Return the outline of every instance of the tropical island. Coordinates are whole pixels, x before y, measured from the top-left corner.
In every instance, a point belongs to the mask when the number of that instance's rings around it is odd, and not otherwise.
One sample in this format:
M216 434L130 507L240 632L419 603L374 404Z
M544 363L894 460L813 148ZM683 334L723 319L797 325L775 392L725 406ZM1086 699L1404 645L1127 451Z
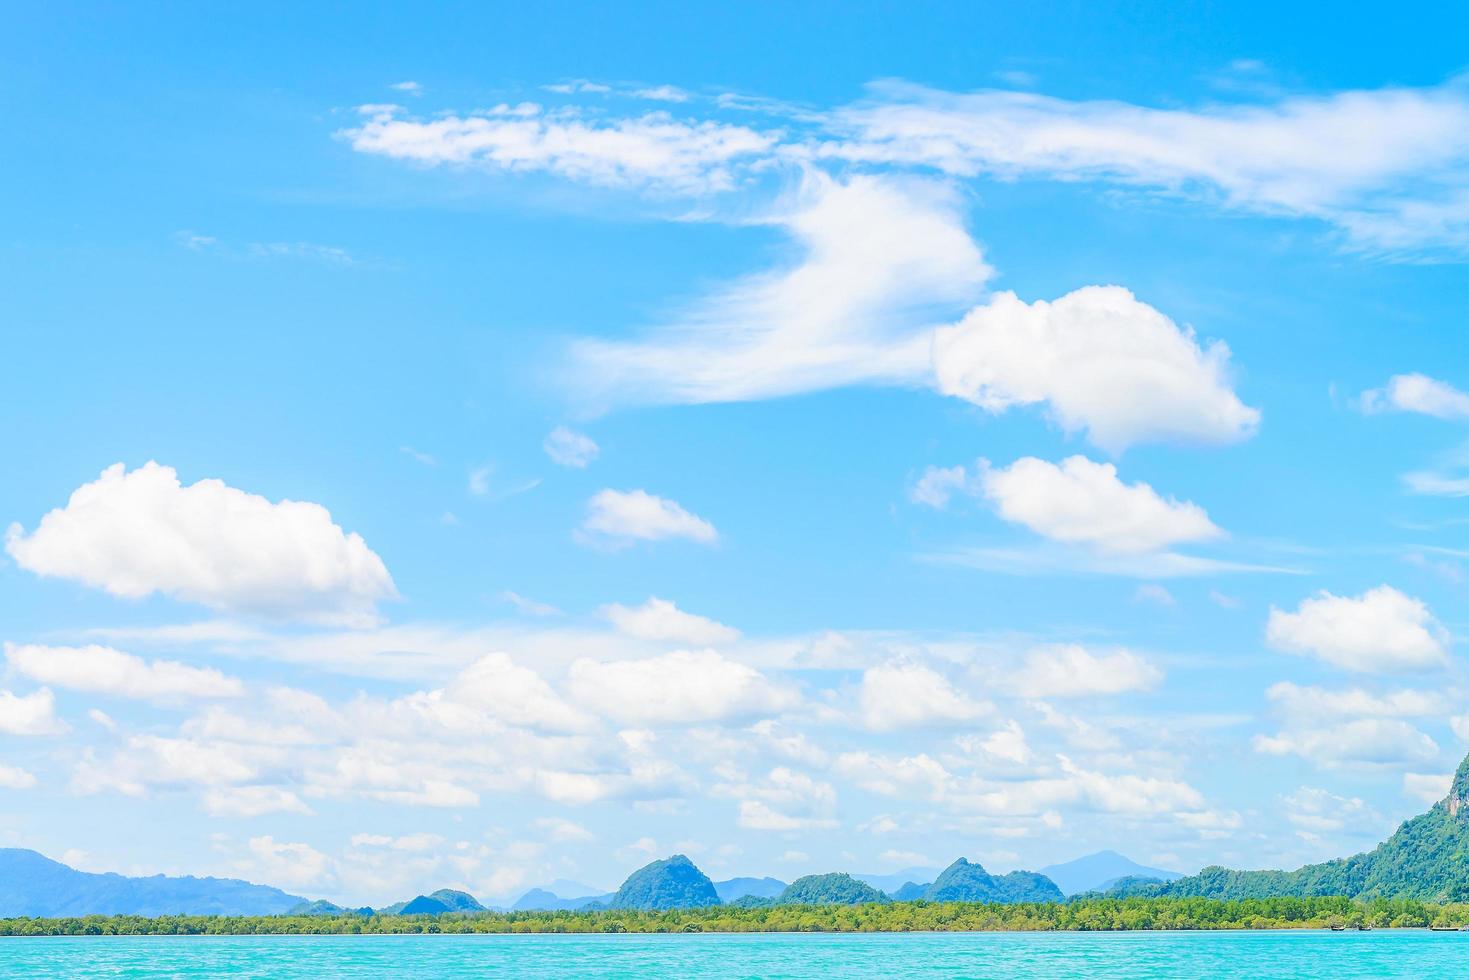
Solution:
M144 910L101 914L13 915L0 919L0 936L191 934L558 933L1033 931L1424 928L1469 931L1469 764L1469 757L1459 767L1447 796L1370 852L1289 871L1240 871L1211 866L1192 876L1149 877L1128 874L1104 887L1068 895L1047 875L1023 870L997 876L961 857L927 884L909 881L887 891L844 871L805 876L787 884L768 878L741 878L715 883L685 855L673 855L639 868L613 894L568 901L543 891L522 898L541 907L490 909L465 892L446 888L378 909L342 907L329 902L299 900L275 889L226 879L136 879L76 872L32 852L11 850L0 903L12 909L39 880L52 909L132 901ZM220 903L220 894L263 911L253 914L172 914L159 910L171 902ZM92 888L90 899L77 894L78 887Z

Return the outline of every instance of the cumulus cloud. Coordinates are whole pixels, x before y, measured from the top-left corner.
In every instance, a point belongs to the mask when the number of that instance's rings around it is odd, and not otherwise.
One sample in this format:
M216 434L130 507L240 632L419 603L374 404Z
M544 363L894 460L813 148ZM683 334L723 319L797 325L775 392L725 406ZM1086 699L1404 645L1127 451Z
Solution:
M616 545L623 545L636 540L654 541L672 538L681 538L710 545L719 539L714 524L691 513L674 501L650 494L643 490L619 491L605 488L589 500L587 515L581 526L582 533L592 540L601 540Z
M588 659L577 660L569 669L568 691L579 704L618 722L635 725L675 725L777 714L793 707L800 701L795 692L771 681L752 667L725 658L712 651L694 652L680 651L641 660L599 662Z
M840 181L812 172L795 195L764 220L789 235L800 251L794 263L734 282L699 301L670 323L634 340L585 340L573 347L576 389L606 401L701 403L770 398L852 384L926 384L930 377L930 328L974 300L992 272L964 226L961 200L946 184L888 177L858 176Z
M865 726L878 732L904 728L939 727L969 722L990 712L993 706L976 701L953 686L947 678L930 668L914 663L895 662L867 669L863 675L858 695L861 718Z
M1114 453L1140 442L1227 443L1249 437L1259 422L1259 411L1244 405L1234 393L1229 376L1229 348L1217 340L1201 347L1193 334L1118 286L1086 286L1051 302L1024 303L1011 292L1003 292L968 313L959 323L935 331L933 357L939 391L971 402L994 414L1019 406L1045 405L1052 418L1067 432L1085 431L1093 443Z
M591 719L583 712L568 704L533 670L516 664L506 653L492 653L481 658L458 674L444 690L443 695L448 701L480 711L509 724L555 731L584 731L591 725Z
M598 457L600 450L596 442L584 434L572 430L564 426L558 426L549 433L543 442L543 450L552 461L558 465L575 468L584 468Z
M53 693L48 688L42 688L28 695L18 696L10 691L0 690L0 733L24 736L39 736L62 734L68 727L55 715L55 701Z
M149 661L105 646L66 647L7 644L5 654L11 669L35 681L63 688L137 699L166 700L192 698L233 698L244 694L244 685L240 680L212 669L192 667L178 662L162 660Z
M599 610L620 632L641 639L676 642L702 646L715 645L735 641L740 635L739 631L714 620L681 610L671 601L651 596L643 605L634 607L611 603Z
M1449 384L1420 373L1394 375L1384 388L1367 390L1361 397L1362 409L1370 413L1390 410L1417 413L1448 420L1469 420L1469 394Z
M366 105L359 108L365 121L340 133L357 151L426 165L474 166L513 172L550 172L561 177L599 185L640 188L678 194L700 194L732 189L739 181L737 165L768 153L775 144L775 136L745 127L710 121L679 120L665 112L651 112L635 118L592 119L572 109L553 111L525 101L517 105L500 105L478 114L420 120L407 117L398 105Z
M1448 633L1433 617L1425 603L1384 584L1355 597L1343 597L1324 591L1302 602L1295 613L1272 608L1267 624L1266 637L1270 646L1288 653L1314 656L1343 669L1358 672L1384 672L1434 669L1447 664Z
M1280 756L1297 755L1323 767L1331 768L1350 763L1374 765L1398 765L1428 762L1437 759L1439 748L1432 738L1405 722L1393 719L1360 719L1329 727L1285 731L1273 736L1257 735L1253 740L1254 748L1261 753Z
M1003 519L1023 525L1049 539L1069 544L1081 544L1112 552L1131 553L1155 551L1177 544L1213 540L1224 534L1198 505L1162 497L1146 483L1124 484L1112 463L1096 463L1078 454L1055 464L1027 456L1004 468L983 467L979 477L983 493Z
M96 481L83 485L72 494L66 506L50 511L31 534L12 524L6 536L6 550L20 566L39 575L74 580L125 598L140 598L157 593L227 611L354 625L375 621L377 603L397 594L385 565L357 533L345 533L320 504L287 500L276 503L209 478L183 487L174 469L151 462L130 472L120 463L107 468Z
M1144 658L1128 650L1116 650L1106 654L1093 653L1080 645L1056 645L1036 648L1027 654L1020 668L1008 682L1012 689L1024 696L1038 698L1056 698L1112 695L1151 689L1161 682L1164 674Z

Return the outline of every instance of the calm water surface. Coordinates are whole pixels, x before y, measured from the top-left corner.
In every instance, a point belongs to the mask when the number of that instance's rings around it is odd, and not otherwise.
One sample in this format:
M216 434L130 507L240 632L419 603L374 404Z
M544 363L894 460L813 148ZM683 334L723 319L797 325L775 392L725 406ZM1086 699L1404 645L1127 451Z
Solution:
M1469 934L1408 931L1361 933L1308 932L1051 934L712 935L251 937L132 937L0 939L0 976L38 978L223 977L266 978L592 977L767 978L1032 978L1048 980L1183 978L1274 978L1280 980L1375 978L1469 977Z

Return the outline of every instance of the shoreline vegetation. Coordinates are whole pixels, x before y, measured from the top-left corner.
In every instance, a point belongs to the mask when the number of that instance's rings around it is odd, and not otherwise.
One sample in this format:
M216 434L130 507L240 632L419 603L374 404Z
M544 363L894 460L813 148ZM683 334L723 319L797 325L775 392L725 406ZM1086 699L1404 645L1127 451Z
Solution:
M744 908L725 906L657 911L605 910L582 912L491 912L408 915L135 916L131 915L0 919L0 937L41 936L477 934L885 932L1186 931L1301 929L1457 929L1469 927L1469 903L1436 904L1407 899L1360 902L1344 897L1279 897L1237 900L1190 898L1086 898L1060 903L1000 904L914 901L847 905L790 905Z

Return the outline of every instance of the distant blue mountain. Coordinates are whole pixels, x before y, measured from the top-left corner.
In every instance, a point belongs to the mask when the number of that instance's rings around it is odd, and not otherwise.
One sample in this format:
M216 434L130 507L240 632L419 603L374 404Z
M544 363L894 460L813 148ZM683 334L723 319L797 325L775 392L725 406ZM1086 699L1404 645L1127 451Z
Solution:
M1126 877L1151 878L1163 881L1172 881L1183 877L1182 873L1144 866L1114 851L1104 850L1071 861L1042 868L1038 871L1048 877L1068 896L1091 890L1104 891L1119 879Z
M935 880L942 868L913 867L887 874L853 873L852 877L868 884L891 896L905 885L911 883L930 883Z
M786 889L787 883L771 877L737 877L713 883L721 902L733 902L743 897L774 898Z
M511 907L511 911L572 911L585 908L594 903L608 904L613 897L612 893L597 895L582 895L566 898L560 896L548 889L533 888L516 900Z
M101 874L78 871L28 849L0 848L0 917L45 917L126 914L154 917L171 914L261 915L283 914L307 900L274 888L236 879L154 876L133 878L111 873Z

